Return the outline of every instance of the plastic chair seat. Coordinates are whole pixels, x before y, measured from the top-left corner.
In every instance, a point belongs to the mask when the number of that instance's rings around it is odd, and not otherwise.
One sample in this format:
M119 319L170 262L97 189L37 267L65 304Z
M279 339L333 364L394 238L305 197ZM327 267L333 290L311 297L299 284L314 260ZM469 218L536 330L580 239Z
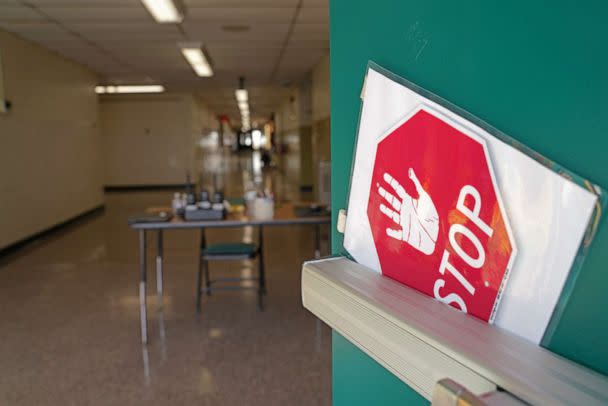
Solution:
M213 291L226 290L249 290L257 288L249 283L253 279L257 279L258 306L260 310L263 310L263 301L262 297L266 294L266 288L264 262L262 244L262 227L259 230L259 244L239 242L230 242L224 243L206 244L204 229L201 232L200 259L197 280L196 305L197 311L200 315L201 309L201 296L204 292L208 297ZM209 264L214 261L230 261L253 260L257 258L258 272L257 278L253 276L241 277L228 277L211 279ZM249 281L248 284L240 284L244 281Z
M228 257L232 256L237 257L254 257L257 253L258 248L255 244L238 242L240 243L223 243L211 244L202 249L202 253L203 257L211 258L214 257Z

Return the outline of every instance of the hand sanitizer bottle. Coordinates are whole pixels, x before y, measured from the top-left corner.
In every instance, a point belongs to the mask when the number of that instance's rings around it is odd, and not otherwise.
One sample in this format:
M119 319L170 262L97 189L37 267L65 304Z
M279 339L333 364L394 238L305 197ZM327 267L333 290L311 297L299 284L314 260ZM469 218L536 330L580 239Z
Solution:
M182 199L180 193L175 193L172 202L172 209L175 215L180 214L183 212L183 204Z

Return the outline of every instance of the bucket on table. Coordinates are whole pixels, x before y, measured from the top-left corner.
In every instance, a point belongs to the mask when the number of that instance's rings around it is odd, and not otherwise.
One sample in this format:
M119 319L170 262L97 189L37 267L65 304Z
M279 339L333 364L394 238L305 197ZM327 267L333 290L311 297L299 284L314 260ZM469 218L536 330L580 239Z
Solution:
M266 197L254 197L256 198L246 200L247 209L247 213L250 218L258 220L268 220L273 218L274 214L274 199Z

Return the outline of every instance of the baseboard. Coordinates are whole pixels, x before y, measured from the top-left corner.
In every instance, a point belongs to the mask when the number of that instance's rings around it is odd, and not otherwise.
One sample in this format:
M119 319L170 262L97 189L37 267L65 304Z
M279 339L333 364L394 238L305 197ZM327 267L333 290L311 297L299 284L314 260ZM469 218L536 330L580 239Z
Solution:
M182 183L180 184L157 184L135 185L108 185L104 186L104 192L124 192L143 191L166 190L183 190L188 187L192 187L195 185L191 184Z
M100 204L75 216L36 233L11 244L3 248L0 248L0 261L7 257L16 253L30 244L39 239L47 237L52 234L56 233L60 231L82 222L103 212L105 208L105 204Z

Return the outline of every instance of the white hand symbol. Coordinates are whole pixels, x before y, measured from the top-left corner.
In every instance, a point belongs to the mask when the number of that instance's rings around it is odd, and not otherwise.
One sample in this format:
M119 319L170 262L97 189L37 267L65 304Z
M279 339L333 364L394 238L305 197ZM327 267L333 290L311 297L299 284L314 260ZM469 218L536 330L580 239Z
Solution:
M439 220L437 211L430 197L423 188L415 174L414 170L410 167L408 174L415 186L419 199L413 199L398 182L389 173L384 173L383 179L397 193L398 199L381 186L377 185L379 194L389 203L390 207L380 204L380 211L395 222L401 229L386 228L386 232L389 237L409 243L413 247L427 255L431 255L434 251L439 229Z

